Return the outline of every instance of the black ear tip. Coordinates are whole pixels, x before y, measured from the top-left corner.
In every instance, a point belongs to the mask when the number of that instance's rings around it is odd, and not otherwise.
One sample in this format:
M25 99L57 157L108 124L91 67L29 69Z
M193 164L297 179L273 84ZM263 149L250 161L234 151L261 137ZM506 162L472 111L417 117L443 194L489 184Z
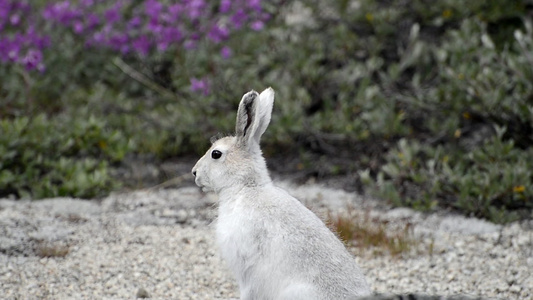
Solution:
M256 91L252 90L253 91L248 92L244 97L242 101L243 101L243 104L248 108L259 95Z

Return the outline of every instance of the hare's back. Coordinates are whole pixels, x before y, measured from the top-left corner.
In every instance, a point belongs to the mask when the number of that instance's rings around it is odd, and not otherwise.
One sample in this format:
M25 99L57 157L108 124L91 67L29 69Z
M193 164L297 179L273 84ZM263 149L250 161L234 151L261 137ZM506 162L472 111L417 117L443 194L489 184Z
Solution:
M321 296L316 299L343 299L353 296L366 295L370 291L361 271L342 243L325 225L319 218L296 199L283 190L271 185L268 187L249 189L231 197L231 201L222 200L219 207L219 217L217 223L217 238L223 255L237 276L241 286L246 286L252 282L260 282L264 290L277 290L281 287L302 286L312 286L314 291Z
M315 214L305 207L302 203L282 189L276 188L271 193L271 201L265 199L266 204L271 206L269 212L271 223L277 225L270 227L276 231L271 233L273 237L271 246L274 253L279 252L280 247L286 253L280 257L286 257L287 261L278 261L283 266L287 266L287 272L295 272L306 278L310 282L315 282L321 290L327 290L327 294L337 293L341 300L346 294L361 295L368 294L370 291L363 274L357 265L354 258L346 249L344 245L326 226Z

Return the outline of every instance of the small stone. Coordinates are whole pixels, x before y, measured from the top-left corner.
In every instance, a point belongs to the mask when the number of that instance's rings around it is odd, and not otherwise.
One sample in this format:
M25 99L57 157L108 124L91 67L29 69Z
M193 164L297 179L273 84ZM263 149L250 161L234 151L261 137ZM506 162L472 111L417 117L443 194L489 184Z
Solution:
M172 218L176 217L177 213L176 211L168 208L165 208L160 212L158 216L166 218Z
M509 290L510 292L518 294L522 289L522 287L518 285L514 285L510 286Z
M175 210L167 208L166 208L159 213L159 217L166 218L175 219L177 223L181 224L185 223L188 219L189 215L185 209Z
M143 288L139 288L136 294L136 298L144 299L146 298L150 298L150 294Z
M176 222L180 224L182 224L186 222L188 218L188 214L186 210L182 209L180 209L176 214Z

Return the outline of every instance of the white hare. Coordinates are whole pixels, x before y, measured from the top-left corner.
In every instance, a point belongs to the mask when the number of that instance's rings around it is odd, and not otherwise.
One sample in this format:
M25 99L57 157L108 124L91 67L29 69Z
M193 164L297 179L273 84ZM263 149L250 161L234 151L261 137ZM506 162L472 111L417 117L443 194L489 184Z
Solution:
M269 124L274 100L274 91L270 87L260 94L252 90L243 96L238 109L236 123L236 136L226 137L216 140L205 155L197 162L192 171L196 184L206 191L213 191L219 195L219 212L216 228L217 240L223 256L236 277L240 290L240 298L250 300L285 299L290 300L349 299L370 294L370 289L362 272L343 244L325 225L320 219L297 200L285 191L273 185L259 146L260 138Z

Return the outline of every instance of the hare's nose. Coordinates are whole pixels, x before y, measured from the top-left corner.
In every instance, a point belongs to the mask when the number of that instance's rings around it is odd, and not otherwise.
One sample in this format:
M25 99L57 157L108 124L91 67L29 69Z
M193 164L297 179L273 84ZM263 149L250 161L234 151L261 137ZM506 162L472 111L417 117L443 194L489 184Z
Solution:
M196 171L194 170L193 169L192 173L195 178L196 176Z

